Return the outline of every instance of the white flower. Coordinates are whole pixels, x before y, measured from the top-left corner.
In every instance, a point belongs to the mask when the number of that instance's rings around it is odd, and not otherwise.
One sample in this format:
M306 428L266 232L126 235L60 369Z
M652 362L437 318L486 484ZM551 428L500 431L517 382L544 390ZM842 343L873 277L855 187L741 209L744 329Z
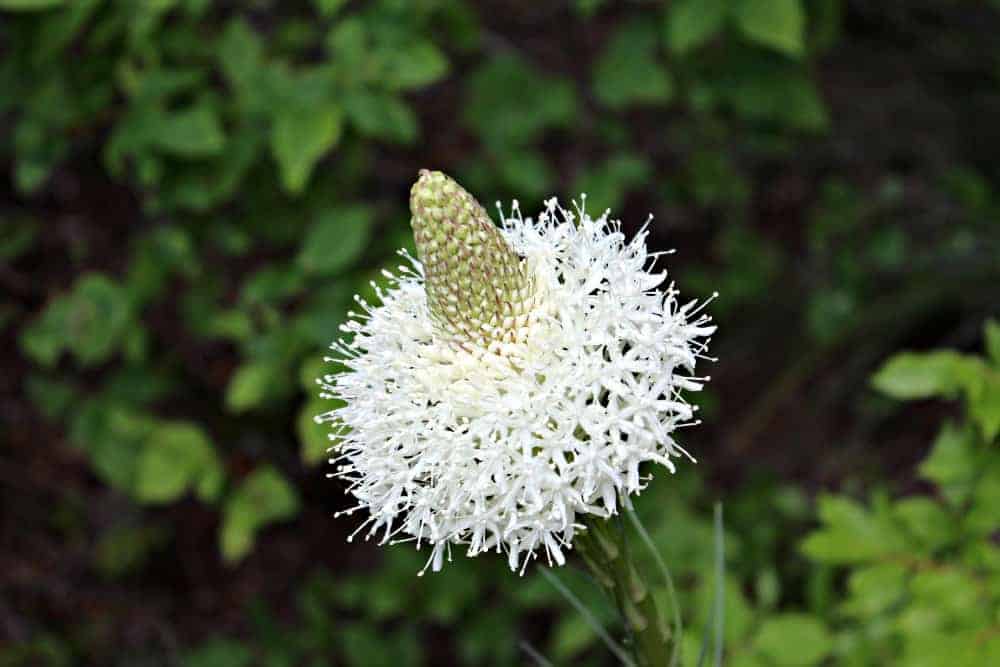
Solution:
M699 391L708 378L693 375L714 328L698 302L680 303L673 283L663 288L665 273L653 271L656 255L646 251L646 227L628 242L616 221L566 211L552 198L536 220L522 217L516 204L498 234L520 258L521 281L512 286L519 305L509 317L477 311L476 327L485 322L482 335L471 334L461 319L443 317L429 305L424 264L410 257L385 291L379 290L380 306L357 299L363 310L341 328L350 336L332 346L348 371L321 379L325 397L342 399L344 406L317 418L332 423L337 476L347 481L358 506L345 513L366 509L370 514L357 530L384 543L406 541L432 547L428 564L437 572L453 545L465 545L470 557L487 550L505 551L513 570L542 550L559 565L585 515L608 517L650 480L639 468L649 461L674 471L673 459L687 453L674 441L674 430L697 422L681 391ZM421 244L422 259L433 258L440 273L442 262ZM443 278L462 284L460 267ZM439 277L436 293L444 305L448 302Z

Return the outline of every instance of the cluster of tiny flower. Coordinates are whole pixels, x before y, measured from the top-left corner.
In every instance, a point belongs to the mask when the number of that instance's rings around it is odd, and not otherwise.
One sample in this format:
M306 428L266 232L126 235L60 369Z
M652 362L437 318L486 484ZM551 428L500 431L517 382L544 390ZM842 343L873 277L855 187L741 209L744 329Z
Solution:
M647 224L630 242L607 213L593 220L581 206L569 212L552 199L536 220L522 217L516 202L500 231L525 264L535 286L534 305L518 336L483 347L457 345L440 332L428 307L422 263L404 252L407 262L395 275L386 272L390 287L377 290L380 304L369 304L356 297L361 309L341 329L348 335L331 346L347 371L322 377L323 397L340 399L342 406L316 418L332 425L334 477L345 479L358 504L344 513L366 510L370 513L355 533L387 543L411 541L431 549L425 569L439 570L455 544L463 546L471 557L489 549L506 553L511 569L520 570L542 549L551 563L562 564L583 516L609 517L649 482L649 461L674 471L674 459L687 454L674 439L674 430L697 422L683 392L700 390L708 378L695 375L696 362L703 358L713 327L703 308L707 301L681 303L672 283L664 287L665 272L655 270L658 253L646 252Z

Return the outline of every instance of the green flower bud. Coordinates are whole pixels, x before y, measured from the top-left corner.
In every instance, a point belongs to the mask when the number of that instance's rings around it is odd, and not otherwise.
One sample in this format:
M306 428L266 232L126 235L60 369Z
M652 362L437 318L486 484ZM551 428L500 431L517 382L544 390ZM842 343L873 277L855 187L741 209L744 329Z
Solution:
M524 262L513 249L476 199L456 182L442 172L421 170L410 196L411 217L419 258L424 268L427 296L430 312L444 334L464 343L471 343L485 347L496 341L510 342L516 339L518 330L526 321L533 294L533 284Z

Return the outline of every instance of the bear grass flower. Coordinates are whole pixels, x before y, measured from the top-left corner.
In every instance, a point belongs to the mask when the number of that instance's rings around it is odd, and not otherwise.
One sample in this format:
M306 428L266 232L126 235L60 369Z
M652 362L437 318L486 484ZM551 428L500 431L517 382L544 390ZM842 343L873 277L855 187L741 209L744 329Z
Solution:
M439 570L455 545L473 556L485 551L505 552L512 569L521 571L540 552L560 566L578 533L592 520L612 517L650 482L649 463L674 471L676 459L687 454L673 437L677 429L697 422L683 392L700 390L708 378L694 375L714 327L702 310L706 302L681 302L677 291L655 267L659 253L647 252L645 226L630 241L607 213L594 220L581 207L568 211L551 198L536 219L522 217L517 202L498 228L472 195L443 173L423 170L412 189L410 204L418 258L401 251L407 261L396 274L386 273L388 288L375 288L380 303L370 304L356 296L360 309L341 327L346 336L331 346L346 371L322 377L323 397L339 399L340 407L316 418L332 424L334 476L345 480L358 504L344 513L367 510L368 515L354 533L386 543L409 541L431 550L425 569Z

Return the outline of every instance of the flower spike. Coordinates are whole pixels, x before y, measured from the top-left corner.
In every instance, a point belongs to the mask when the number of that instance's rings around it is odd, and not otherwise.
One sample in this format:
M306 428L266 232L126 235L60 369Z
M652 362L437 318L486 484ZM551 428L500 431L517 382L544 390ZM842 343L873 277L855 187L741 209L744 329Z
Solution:
M419 257L423 265L428 304L432 316L444 333L462 343L471 343L486 347L493 341L511 342L524 322L532 300L533 290L526 266L476 199L453 179L441 172L423 169L411 190L410 203L413 229Z
M408 542L431 549L425 569L439 570L460 545L470 557L488 551L505 552L510 568L522 571L540 553L549 563L562 564L583 526L615 514L646 487L654 471L671 470L686 453L675 438L681 428L698 422L686 396L701 389L707 379L695 373L714 328L698 302L684 301L646 248L646 227L628 240L619 223L604 216L593 220L583 209L567 210L550 198L536 219L522 217L518 207L497 227L472 195L441 172L422 171L411 193L412 223L420 259L391 279L389 288L378 292L380 304L359 303L363 312L341 326L349 337L333 344L333 358L348 370L322 378L323 395L342 404L317 419L331 424L335 472L358 502L354 509L369 510L357 533L385 544Z

